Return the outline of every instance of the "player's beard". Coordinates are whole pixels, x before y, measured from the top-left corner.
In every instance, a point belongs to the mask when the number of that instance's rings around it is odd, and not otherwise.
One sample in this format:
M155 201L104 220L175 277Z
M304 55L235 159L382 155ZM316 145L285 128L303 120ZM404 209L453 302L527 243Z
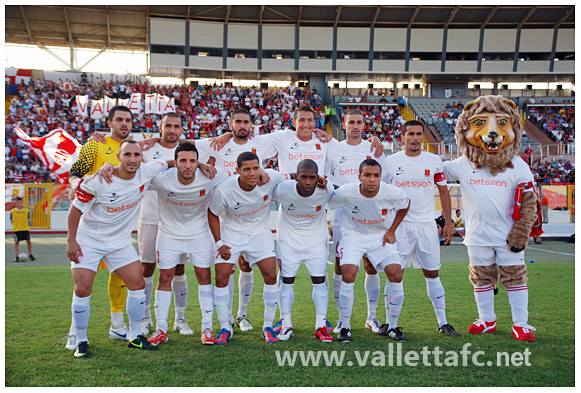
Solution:
M248 139L249 137L250 131L244 129L240 129L238 130L233 132L234 136L238 139ZM245 134L241 134L241 130L243 132L245 132Z
M178 133L177 135L176 133L175 136L171 136L167 134L163 134L162 139L164 142L169 143L174 143L178 141L179 137Z
M116 129L112 128L111 130L113 135L114 135L120 139L123 140L127 139L131 131L129 127L125 130L121 129L122 128Z

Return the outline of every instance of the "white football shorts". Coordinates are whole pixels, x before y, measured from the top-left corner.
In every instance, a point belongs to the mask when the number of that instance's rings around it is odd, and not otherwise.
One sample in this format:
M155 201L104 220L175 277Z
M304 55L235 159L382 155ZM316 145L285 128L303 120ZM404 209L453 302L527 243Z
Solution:
M83 255L79 257L79 262L78 264L71 261L71 269L78 268L84 268L97 272L101 258L103 260L111 274L116 270L139 260L139 256L133 245L131 236L128 236L126 241L120 246L113 247L100 240L77 234L77 242L81 248Z
M517 253L511 252L507 245L501 246L467 246L470 264L477 266L488 266L496 263L500 266L525 265L524 254L524 250Z
M321 244L321 246L314 248L307 253L303 251L297 251L288 246L285 242L280 240L277 244L277 253L280 272L282 277L295 277L299 270L301 263L304 263L309 273L313 277L322 277L326 276L327 269L328 247L326 243Z
M170 269L180 264L192 263L195 267L204 268L209 268L213 265L214 246L210 232L190 239L175 239L159 230L157 238L157 264L160 269Z
M228 263L236 265L241 254L253 269L257 263L267 258L276 257L271 231L266 229L259 233L250 235L232 231L222 228L221 235L221 239L225 245L231 247L231 258L228 260L223 260L216 249L215 253L216 257L215 263Z
M366 256L377 271L384 271L386 266L392 264L397 264L401 266L401 261L397 243L393 244L387 243L383 246L381 241L376 241L372 243L363 241L363 239L350 237L342 237L339 248L340 265L350 264L355 265L359 268L363 256Z
M402 263L402 268L408 268L413 265L417 269L422 268L429 271L436 271L440 269L440 247L436 221L428 222L412 222L402 221L395 232L398 247Z
M146 224L140 223L138 227L138 238L139 254L141 262L146 263L156 263L156 242L158 229L158 225L152 224Z

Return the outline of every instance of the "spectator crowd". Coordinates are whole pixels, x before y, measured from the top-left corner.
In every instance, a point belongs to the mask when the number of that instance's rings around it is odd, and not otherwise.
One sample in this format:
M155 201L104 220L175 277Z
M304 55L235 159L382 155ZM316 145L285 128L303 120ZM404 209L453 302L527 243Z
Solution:
M553 104L545 106L529 105L528 108L529 119L548 135L554 142L574 143L575 139L575 109L574 105L566 105L566 103L562 106Z
M315 89L291 86L284 88L260 89L256 87L236 87L229 85L194 85L157 86L149 83L113 82L99 82L95 83L63 81L39 80L18 84L18 95L12 98L5 119L5 183L31 183L54 182L55 178L27 146L12 132L17 126L31 136L42 137L57 128L63 128L83 145L94 131L108 132L105 118L95 120L83 117L77 111L75 95L88 95L90 99L99 100L105 96L124 99L135 93L157 93L175 98L176 112L181 115L185 138L193 139L217 136L228 130L227 122L232 111L240 108L248 110L253 116L254 134L264 134L291 127L295 110L305 104L315 109L316 127L325 129L325 111L321 97ZM385 96L393 96L393 92L369 89L354 96L348 95L342 97L341 101L355 104L341 106L340 118L350 109L361 109L366 122L363 134L364 139L376 136L386 142L402 142L401 127L406 122L401 112L403 103L401 99L396 101L398 106L389 105ZM537 107L531 106L531 118L557 141L574 142L574 107ZM539 184L562 184L574 182L574 163L558 161L534 163L531 168ZM158 132L162 115L140 113L134 115L134 132ZM446 104L445 110L439 113L433 112L431 118L444 118L453 125L463 108L463 103ZM368 97L380 97L371 105L360 105L373 101ZM276 168L277 162L275 157L268 165Z

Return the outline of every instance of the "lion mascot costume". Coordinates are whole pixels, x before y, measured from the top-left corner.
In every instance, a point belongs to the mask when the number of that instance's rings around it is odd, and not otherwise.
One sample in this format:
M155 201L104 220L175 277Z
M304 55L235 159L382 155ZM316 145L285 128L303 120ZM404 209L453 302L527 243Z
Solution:
M496 316L494 312L494 295L497 282L506 287L513 319L512 335L520 341L533 341L535 328L528 324L528 300L527 273L524 258L524 251L530 236L542 233L539 216L540 208L533 176L528 166L519 156L522 137L522 121L513 102L501 96L482 96L466 104L455 128L455 138L463 157L444 163L446 178L460 181L462 191L466 232L464 243L467 247L470 261L469 268L469 277L473 286L479 317L468 329L468 333L479 334L496 332Z

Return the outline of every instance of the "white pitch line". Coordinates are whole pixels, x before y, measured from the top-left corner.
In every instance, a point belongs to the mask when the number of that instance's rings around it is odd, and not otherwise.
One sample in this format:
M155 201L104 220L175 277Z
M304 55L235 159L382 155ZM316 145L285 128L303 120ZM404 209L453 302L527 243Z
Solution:
M529 247L526 249L542 251L550 253L563 254L561 255L575 256L575 254L568 253L555 251L542 249L538 248Z

